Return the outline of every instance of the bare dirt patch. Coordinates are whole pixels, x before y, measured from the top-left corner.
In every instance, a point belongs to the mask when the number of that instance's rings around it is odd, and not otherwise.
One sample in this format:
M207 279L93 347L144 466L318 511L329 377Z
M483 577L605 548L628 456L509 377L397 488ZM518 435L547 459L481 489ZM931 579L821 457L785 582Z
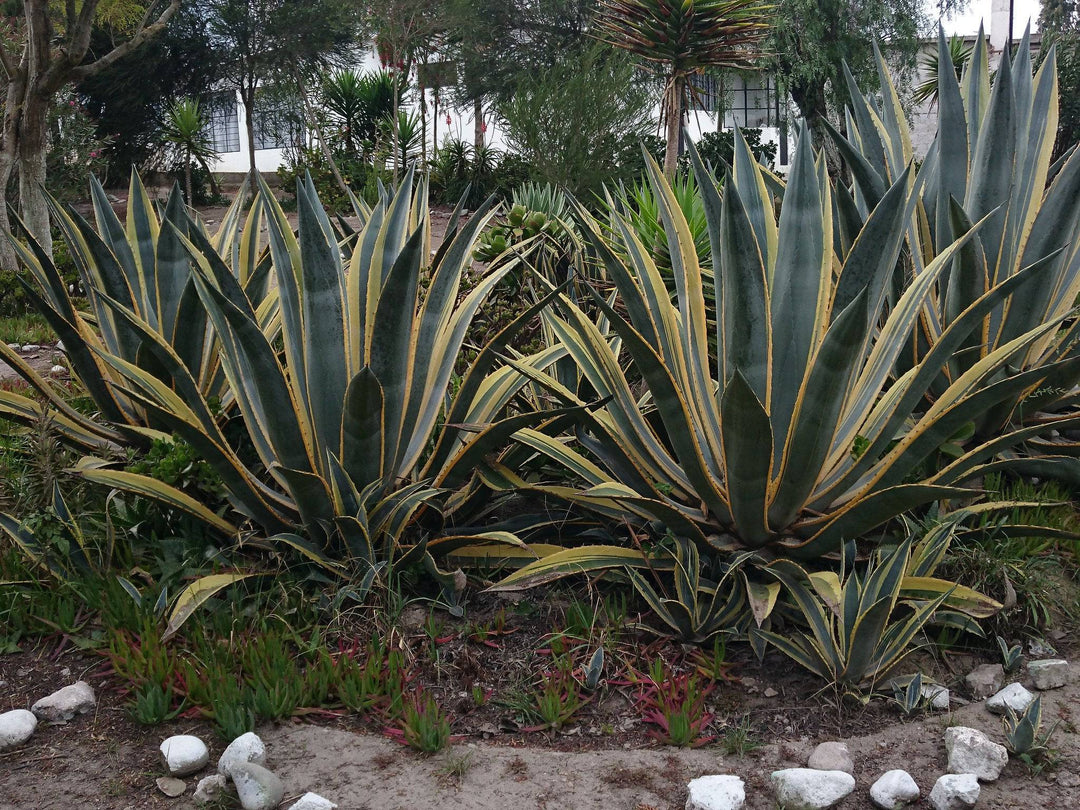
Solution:
M835 734L836 717L827 700L805 689L797 696L789 667L769 658L767 666L753 673L757 688L782 681L774 676L784 668L788 691L771 700L749 694L739 682L731 685L723 700L752 709L752 716L773 728L776 718L804 716L795 734L758 735L763 746L744 756L726 755L719 742L691 751L666 748L637 733L591 736L586 721L560 732L537 734L485 734L468 722L455 727L456 741L450 749L432 757L419 756L373 730L361 730L351 718L316 712L285 724L258 728L269 749L269 766L284 779L289 801L310 789L355 810L409 810L433 805L471 810L544 808L663 810L683 808L687 780L707 773L734 773L746 779L749 810L774 810L768 775L777 768L803 766L814 745L827 739L845 739L856 761L857 792L839 806L843 810L869 809L868 788L883 771L900 766L912 773L926 796L945 766L942 732L949 724L977 727L1001 741L1001 721L977 703L905 723L876 700L871 710L847 709L841 720L847 734ZM161 740L173 733L195 733L210 745L214 762L224 746L209 724L194 717L151 729L132 723L124 707L125 696L97 657L69 649L57 655L49 649L0 657L0 710L25 707L54 688L84 677L98 690L98 710L61 727L42 726L26 746L0 755L0 808L189 808L196 778L189 778L186 795L170 801L158 792L153 781L163 774L156 750ZM1057 765L1037 775L1013 761L996 783L984 785L979 807L989 810L1068 807L1080 805L1080 736L1077 725L1080 702L1080 667L1074 667L1068 687L1044 693L1044 719L1060 722L1051 744L1057 751Z

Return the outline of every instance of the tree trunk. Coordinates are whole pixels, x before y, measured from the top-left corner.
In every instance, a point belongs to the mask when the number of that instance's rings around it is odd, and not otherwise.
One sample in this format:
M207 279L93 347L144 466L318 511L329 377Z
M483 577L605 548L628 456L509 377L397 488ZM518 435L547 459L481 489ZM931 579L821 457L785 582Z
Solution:
M44 194L44 186L46 178L47 130L47 114L50 98L43 93L32 90L26 94L18 140L19 155L18 164L19 175L20 211L23 221L47 254L51 255L52 244L49 214Z
M400 69L396 69L394 74L392 102L391 136L393 179L395 186L399 178L399 166L400 160L399 137L400 133L399 118L400 90L399 92L400 73Z
M828 111L825 85L823 81L814 83L793 83L790 89L791 96L804 120L806 127L810 134L814 145L824 153L829 174L834 178L839 177L842 165L837 147L824 125Z
M192 157L190 152L186 155L185 164L185 192L187 205L193 207L195 204L193 192L192 169Z
M474 147L478 152L483 148L485 139L483 115L482 101L478 96L474 101L474 108L473 112L474 120Z
M242 101L245 113L245 129L248 142L249 170L253 178L257 173L255 154L254 120L255 108L255 89L253 84L250 88L244 88L241 93Z
M221 192L220 187L213 173L204 158L195 153L195 158L198 162L200 166L207 174L211 194L215 199L221 197Z
M664 112L666 124L666 145L663 171L669 179L674 177L677 166L682 125L683 78L676 76L671 76L665 95Z
M8 213L8 191L18 158L18 142L19 116L22 106L22 97L25 87L25 74L17 73L8 83L3 117L2 144L0 151L0 230L0 269L13 271L18 268L18 258L6 235L12 232L12 223Z

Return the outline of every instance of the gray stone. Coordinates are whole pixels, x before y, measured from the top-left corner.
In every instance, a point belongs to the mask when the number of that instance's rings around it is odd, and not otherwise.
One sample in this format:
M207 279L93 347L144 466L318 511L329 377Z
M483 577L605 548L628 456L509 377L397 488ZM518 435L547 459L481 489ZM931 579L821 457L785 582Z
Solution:
M930 683L922 683L920 690L920 697L927 702L932 709L945 710L949 709L950 697L950 693L947 688L938 684Z
M930 794L929 801L934 810L967 810L973 807L979 798L980 786L976 777L970 774L948 774L940 777L935 784Z
M1034 683L1035 688L1039 690L1048 690L1063 687L1068 682L1069 668L1068 662L1063 659L1046 659L1030 662L1028 666L1028 672Z
M965 727L952 727L945 731L945 745L948 756L948 771L953 774L970 774L985 782L996 780L1008 762L1008 753L1004 746L995 743L979 730Z
M38 720L33 713L24 709L17 709L0 714L0 751L21 745L30 739L36 728Z
M1049 642L1039 639L1031 639L1028 643L1029 653L1031 657L1036 659L1051 658L1057 656L1057 650Z
M975 700L986 699L1001 690L1004 684L1005 676L1002 664L983 664L973 670L965 677L965 681Z
M38 351L41 349L41 346L37 344L24 344L21 348L22 353L28 353Z
M190 735L176 735L168 738L162 742L159 749L164 763L170 774L174 776L184 776L196 773L206 767L209 761L209 751L206 745L197 737Z
M771 774L771 781L779 804L787 810L823 810L840 802L854 791L856 781L852 775L841 771L824 771L807 768L794 768L776 771Z
M271 810L279 805L284 795L284 786L280 778L262 766L252 762L238 762L231 767L231 777L244 810Z
M157 787L164 795L170 798L175 798L180 796L186 791L186 785L183 780L173 777L161 777L156 780Z
M986 708L992 713L1004 716L1009 708L1016 713L1022 713L1034 699L1034 695L1019 683L1011 683L995 694L986 701Z
M11 349L14 351L19 351L21 347L21 344L17 343L8 343L7 345L9 349Z
M266 750L263 741L253 732L248 732L233 740L226 748L219 760L217 769L220 774L227 777L231 776L231 768L238 763L247 762L264 765L266 760Z
M709 775L689 781L688 794L685 810L740 810L745 802L745 788L743 780L737 776L729 775Z
M323 797L312 792L307 792L287 810L336 810L338 805Z
M812 769L824 771L842 771L852 775L854 771L854 763L848 747L845 743L829 741L819 744L810 755L807 765Z
M56 376L66 374L67 370L65 366L57 364L52 366L50 370L50 375Z
M91 711L96 705L96 699L93 688L85 681L79 681L74 684L62 688L33 704L31 710L39 720L55 724L62 724L72 719L77 715Z
M898 769L888 771L876 780L870 790L871 800L875 806L884 810L896 810L917 800L920 796L920 789L910 774L903 770Z
M226 777L220 774L214 774L203 778L199 781L193 796L193 800L198 804L208 804L215 801L223 795L227 787L227 781Z

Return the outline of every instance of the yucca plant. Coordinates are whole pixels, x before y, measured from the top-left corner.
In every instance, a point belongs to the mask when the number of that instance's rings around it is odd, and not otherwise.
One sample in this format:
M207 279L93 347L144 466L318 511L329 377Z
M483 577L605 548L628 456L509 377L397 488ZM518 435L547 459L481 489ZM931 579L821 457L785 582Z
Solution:
M105 358L135 402L195 449L220 476L236 513L217 518L216 528L235 535L246 522L257 546L285 543L334 573L371 582L389 561L410 553L415 560L437 544L444 551L471 541L519 542L512 535L496 533L467 539L444 537L429 545L417 522L425 513L438 519L446 490L467 483L477 459L540 416L528 412L499 421L507 403L528 380L511 367L488 373L512 334L547 302L531 307L479 352L451 399L450 383L470 322L484 300L511 266L492 272L465 294L460 287L478 233L492 216L488 204L460 228L455 214L440 250L430 259L430 224L423 181L414 190L412 169L395 195L383 197L343 255L309 177L298 188L299 231L295 235L269 189L262 186L257 203L267 222L279 309L280 335L272 337L233 276L214 272L217 261L212 245L185 240L186 249L197 261L193 276L199 299L221 342L221 365L258 462L247 461L223 436L210 403L171 345L127 310L117 310L143 342L143 352L174 382L172 387L139 365L109 354ZM89 458L80 467L85 478L185 508L179 492L149 477L113 470ZM420 281L430 261L430 279L424 291Z
M911 99L918 104L929 102L931 107L937 103L938 93L938 79L940 67L940 51L935 51L924 55L920 60L920 66L927 75L925 79L917 85ZM963 39L956 34L948 38L947 46L948 56L954 66L954 70L958 79L962 78L962 71L971 58L974 49L966 45Z
M898 378L892 373L935 280L950 267L972 233L949 245L890 307L887 295L913 202L912 172L903 172L871 213L842 263L833 248L832 187L822 164L815 162L808 137L800 140L778 220L762 171L740 138L734 176L725 181L723 198L696 161L712 239L717 285L715 310L717 358L711 357L702 274L688 226L665 179L653 162L649 172L667 231L677 296L672 301L663 276L626 223L619 226L630 257L625 261L604 238L600 224L582 211L582 231L617 289L626 319L597 296L602 323L565 298L543 317L575 363L581 378L576 389L536 375L566 407L580 407L594 397L600 402L582 416L578 438L589 457L558 436L524 436L531 450L569 469L584 485L575 493L556 487L546 491L588 506L658 522L706 550L756 550L813 561L918 505L970 493L958 488L983 459L1025 436L1014 432L962 454L945 472L922 477L919 467L969 421L1054 372L1056 365L1013 374L1007 365L1018 354L1059 326L1053 321L1014 338L975 364L926 407L925 393L986 312L1036 277L1037 267L1015 274L985 293L960 316L915 367ZM568 567L581 563L584 552L562 558Z
M738 69L752 67L757 45L767 32L769 6L760 0L605 0L600 5L594 22L595 36L601 40L633 54L648 63L655 64L665 83L662 107L666 128L665 174L673 178L676 169L683 118L692 90L691 77L711 68Z
M218 276L228 276L259 314L259 328L274 334L276 321L276 298L269 290L270 260L260 233L262 210L253 207L241 234L244 211L241 193L213 235L185 207L177 186L159 216L138 175L132 172L126 224L120 221L98 181L90 180L97 230L74 210L49 197L52 214L67 243L89 305L89 312L82 310L50 257L31 234L14 244L31 280L20 279L28 298L60 338L73 378L95 402L100 419L91 418L70 407L36 371L6 345L0 345L0 357L15 369L49 405L57 428L68 443L88 449L112 443L148 443L163 426L125 391L109 357L140 368L175 391L171 375L152 359L142 332L152 333L155 340L168 345L201 397L213 403L218 413L229 411L232 400L220 358L220 346L197 293L192 271L194 261L183 243L200 245L215 258L207 270ZM9 392L0 392L0 415L25 424L39 418L42 407L36 400Z
M991 83L985 40L980 36L960 81L945 36L939 32L937 86L938 135L919 170L915 203L907 217L904 254L910 263L896 279L896 294L907 284L916 285L957 239L967 235L967 241L931 283L907 348L898 358L898 372L905 372L933 352L945 333L993 288L1028 270L1038 275L1039 283L1027 284L981 314L975 328L941 367L941 373L926 393L936 401L948 387L1016 339L1048 324L1060 324L1014 352L1007 365L1017 373L1032 371L1027 383L992 407L970 415L976 439L986 439L1013 423L1035 424L1055 418L1047 414L1076 406L1077 365L1061 361L1076 356L1080 322L1070 318L1080 289L1080 160L1076 154L1057 164L1050 163L1059 108L1054 49L1033 78L1029 35L1025 34L1013 60L1006 52ZM884 104L861 94L849 76L851 102L846 136L833 135L855 178L851 192L838 188L837 201L841 230L856 228L913 160L910 132L888 69L878 54ZM1076 446L1063 449L1075 455Z

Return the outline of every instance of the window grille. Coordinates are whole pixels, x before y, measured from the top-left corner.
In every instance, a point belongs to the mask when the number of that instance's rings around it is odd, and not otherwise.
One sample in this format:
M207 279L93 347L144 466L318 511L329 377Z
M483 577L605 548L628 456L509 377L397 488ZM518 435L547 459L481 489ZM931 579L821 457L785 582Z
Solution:
M206 128L214 150L219 154L240 152L240 145L236 95L232 90L213 93L207 99L205 105L207 120Z
M779 126L779 104L775 78L767 75L751 75L747 76L733 75L730 80L731 104L725 111L724 127L757 128Z
M287 99L271 92L259 92L256 97L253 125L255 150L288 148L297 144L303 135L295 120L295 106Z

